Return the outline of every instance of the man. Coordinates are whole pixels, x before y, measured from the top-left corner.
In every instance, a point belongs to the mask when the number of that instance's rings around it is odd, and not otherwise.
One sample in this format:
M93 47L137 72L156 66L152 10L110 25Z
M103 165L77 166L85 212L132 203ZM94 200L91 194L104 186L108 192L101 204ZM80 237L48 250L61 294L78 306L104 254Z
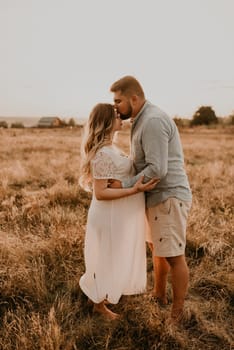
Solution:
M172 320L176 322L182 318L184 302L188 287L189 273L185 257L186 233L186 223L189 210L191 206L192 196L187 176L184 169L183 152L177 127L173 120L165 113L145 99L144 92L139 82L133 76L126 76L112 84L110 90L114 95L114 103L122 120L130 118L132 122L131 133L131 155L134 161L137 175L128 181L122 182L121 187L131 187L140 176L144 175L146 181L156 176L161 180L154 189L146 194L146 211L151 235L154 270L154 287L153 294L160 303L167 304L166 287L168 272L171 271L171 277L173 296L173 302L171 312Z

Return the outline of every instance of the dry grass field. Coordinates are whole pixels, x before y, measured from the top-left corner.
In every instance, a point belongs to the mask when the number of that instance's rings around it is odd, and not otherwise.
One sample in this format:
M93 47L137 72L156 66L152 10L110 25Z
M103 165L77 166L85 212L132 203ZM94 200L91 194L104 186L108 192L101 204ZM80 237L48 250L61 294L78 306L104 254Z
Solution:
M86 218L91 196L78 187L79 165L80 129L53 129L49 130L31 129L0 129L0 350L105 350L170 350L175 349L208 350L230 350L234 348L233 315L234 308L233 241L234 223L233 219L234 195L234 144L233 129L229 128L210 129L198 128L180 131L185 155L185 163L193 193L193 207L189 218L186 256L190 269L190 285L185 310L187 316L180 327L171 327L166 321L170 313L170 307L162 309L150 299L142 296L123 297L118 305L111 308L121 313L123 317L120 321L109 322L96 315L92 315L78 286L79 277L84 272L83 246ZM128 135L125 130L118 137L124 150L128 151ZM149 290L152 285L152 264L148 250L148 280ZM167 291L171 295L170 284Z

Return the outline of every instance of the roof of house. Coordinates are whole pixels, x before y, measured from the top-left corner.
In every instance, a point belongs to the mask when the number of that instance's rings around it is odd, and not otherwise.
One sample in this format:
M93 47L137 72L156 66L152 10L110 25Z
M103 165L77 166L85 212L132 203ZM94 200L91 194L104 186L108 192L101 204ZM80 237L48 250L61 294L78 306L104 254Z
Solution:
M61 122L60 118L56 117L44 117L40 118L40 119L38 123L38 125L52 125L54 121L58 121Z

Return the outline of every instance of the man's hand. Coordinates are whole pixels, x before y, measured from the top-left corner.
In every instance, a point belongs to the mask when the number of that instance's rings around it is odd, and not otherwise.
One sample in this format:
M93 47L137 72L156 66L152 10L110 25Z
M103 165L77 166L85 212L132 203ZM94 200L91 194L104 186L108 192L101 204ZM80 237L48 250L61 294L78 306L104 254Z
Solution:
M122 188L122 184L121 181L113 179L109 179L108 182L108 188Z
M150 191L150 190L154 189L158 182L159 184L160 180L159 178L153 178L147 182L145 183L143 183L144 179L144 176L141 176L138 180L133 187L138 192ZM114 179L109 179L108 182L108 188L117 189L122 188L122 184L121 181Z

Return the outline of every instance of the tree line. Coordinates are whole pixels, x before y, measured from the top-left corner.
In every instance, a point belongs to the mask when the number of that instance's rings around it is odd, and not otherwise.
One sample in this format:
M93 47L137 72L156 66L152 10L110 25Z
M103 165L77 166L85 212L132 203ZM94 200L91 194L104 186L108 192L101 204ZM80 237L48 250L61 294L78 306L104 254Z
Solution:
M25 128L23 122L14 122L9 125L8 124L6 121L0 121L0 128L16 128L20 129ZM58 127L80 127L80 125L76 123L74 118L70 118L68 121L64 120L61 120L61 125ZM33 126L33 128L37 128L37 126Z
M202 106L197 109L195 113L193 114L192 119L186 119L175 117L174 120L178 126L189 126L194 127L192 126L207 125L207 126L212 125L219 124L234 125L234 113L227 117L218 118L214 110L211 106Z
M192 117L192 119L188 119L176 117L173 118L177 126L190 126L190 127L202 125L208 125L206 126L218 124L234 125L234 113L227 117L219 118L217 116L215 112L211 106L200 106L196 111ZM6 128L10 127L13 128L24 128L24 124L21 122L17 122L13 123L9 127L6 121L0 121L0 128ZM73 118L72 119L71 117L67 123L64 119L60 127L79 127L82 125L77 124Z

